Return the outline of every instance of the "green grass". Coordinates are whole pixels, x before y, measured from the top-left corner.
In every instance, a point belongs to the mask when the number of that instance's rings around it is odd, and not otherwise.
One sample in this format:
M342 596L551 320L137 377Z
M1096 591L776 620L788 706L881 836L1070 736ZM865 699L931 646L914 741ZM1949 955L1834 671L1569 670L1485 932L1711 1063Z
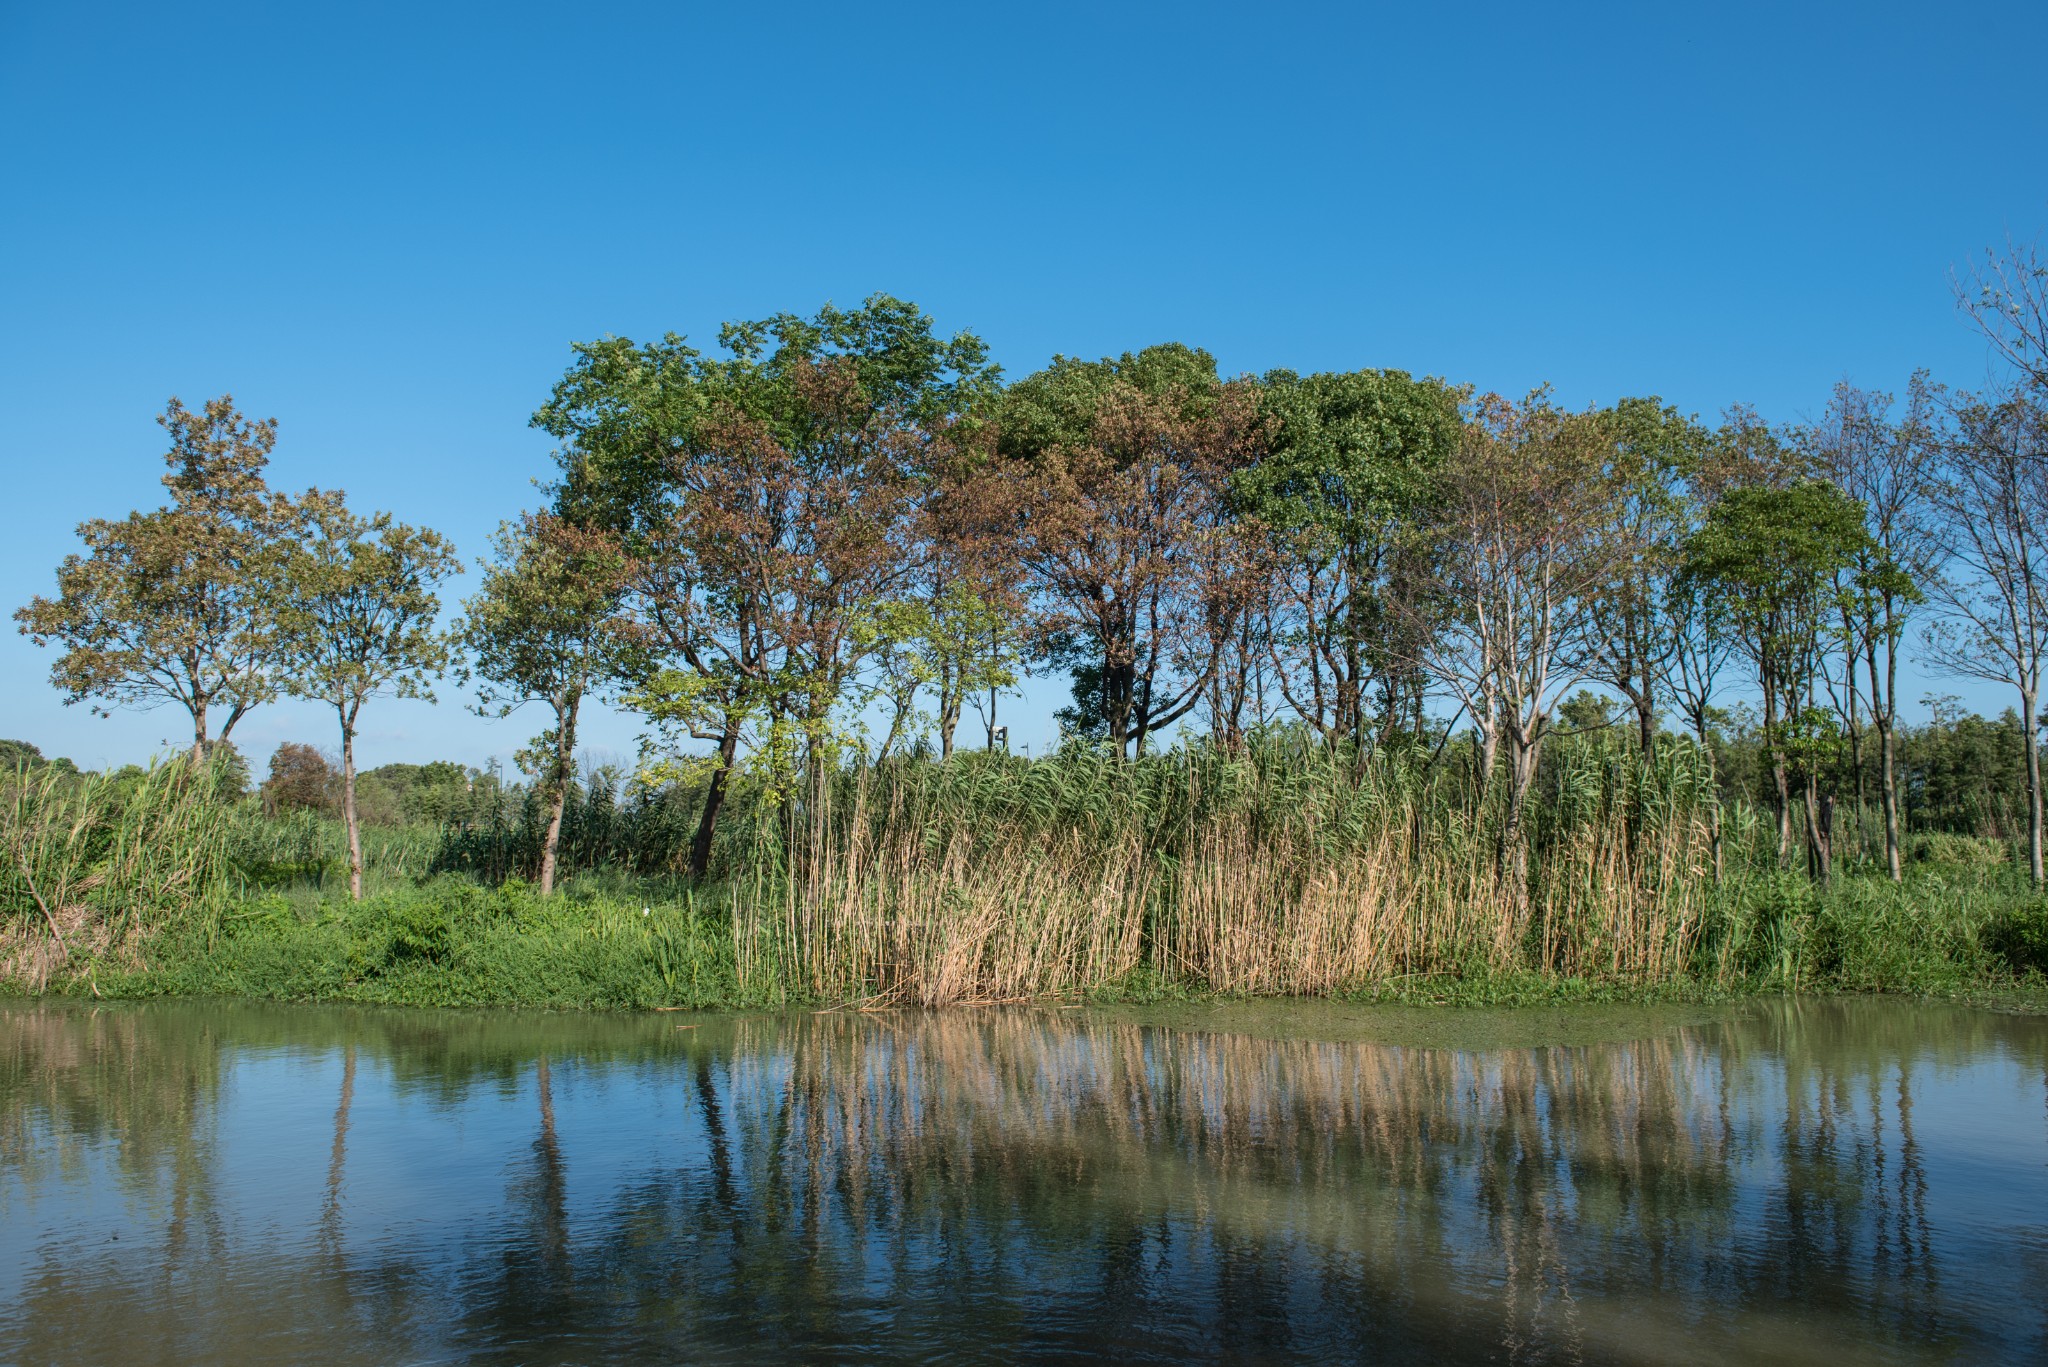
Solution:
M766 996L744 992L736 976L728 926L685 902L636 903L609 897L568 895L543 900L521 882L489 890L467 879L445 876L415 888L373 894L360 903L265 894L240 903L222 918L218 934L177 930L158 937L141 968L105 970L96 975L97 990L107 996L192 995L446 1006L522 1006L599 1009L768 1005Z
M571 880L561 895L546 900L517 880L492 890L455 874L349 903L345 898L263 893L233 904L212 929L179 926L158 936L139 967L101 966L91 978L60 978L51 989L110 997L207 996L438 1006L508 1006L583 1009L743 1008L825 1004L835 999L805 990L795 974L737 972L731 917L717 894L698 899L669 882L606 875ZM1500 971L1482 963L1366 983L1332 997L1360 1004L1502 1007L1722 1001L1749 994L1894 992L2017 1010L2048 1010L2048 981L2028 954L2048 940L2048 904L1980 867L1922 867L1900 886L1869 876L1843 878L1823 894L1792 878L1760 881L1730 918L1744 917L1743 969L1733 976L1694 971L1651 979L1548 974L1526 966ZM1144 963L1125 975L1063 995L1097 1002L1146 1003L1241 999L1244 995Z

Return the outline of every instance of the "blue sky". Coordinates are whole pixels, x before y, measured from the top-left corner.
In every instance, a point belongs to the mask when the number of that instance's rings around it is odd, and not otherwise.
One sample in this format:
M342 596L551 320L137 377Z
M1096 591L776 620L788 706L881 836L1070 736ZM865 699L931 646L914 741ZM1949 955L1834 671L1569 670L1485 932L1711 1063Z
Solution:
M1984 379L1987 349L1956 315L1948 275L1987 245L2048 229L2048 103L2039 92L2048 8L2006 5L1346 6L32 5L0 2L0 456L8 491L0 591L9 609L48 587L78 521L157 502L162 404L232 392L246 411L281 420L275 483L346 488L353 502L442 528L471 559L549 471L548 442L525 425L579 338L678 331L708 342L720 321L892 292L985 337L1013 376L1060 352L1094 356L1170 339L1209 347L1227 371L1398 366L1516 393L1547 379L1573 405L1650 392L1708 416L1739 400L1784 420L1817 410L1836 379L1896 388L1917 365L1965 386ZM95 719L47 688L47 656L10 631L0 641L0 730L92 764L139 758L185 733L174 712ZM538 723L485 723L448 705L379 703L365 716L364 759L506 756ZM332 742L332 720L301 704L254 713L237 736L258 761L281 739ZM1064 686L1039 684L1012 714L1019 741L1045 742ZM629 755L636 726L600 717L585 732L597 752ZM1996 708L1997 695L1934 683Z

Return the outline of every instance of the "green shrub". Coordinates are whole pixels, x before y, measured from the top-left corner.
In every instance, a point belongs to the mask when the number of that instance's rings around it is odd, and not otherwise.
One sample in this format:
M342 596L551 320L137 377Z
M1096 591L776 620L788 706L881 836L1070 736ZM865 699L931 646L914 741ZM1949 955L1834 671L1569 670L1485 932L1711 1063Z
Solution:
M1936 831L1915 834L1910 841L1909 853L1912 862L1966 866L1989 867L2012 862L2013 852L2010 843L2004 840Z
M2048 899L2011 908L1995 917L1986 925L1984 937L1985 946L2007 966L2018 972L2048 973Z

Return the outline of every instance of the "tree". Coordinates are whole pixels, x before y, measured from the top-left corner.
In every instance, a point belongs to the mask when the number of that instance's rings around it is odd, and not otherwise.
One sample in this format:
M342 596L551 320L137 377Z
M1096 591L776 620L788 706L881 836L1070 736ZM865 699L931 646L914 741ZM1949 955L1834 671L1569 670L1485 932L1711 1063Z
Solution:
M103 716L113 707L148 708L173 701L191 715L194 759L203 758L211 741L225 740L248 710L276 695L274 614L253 571L289 514L289 501L267 489L262 475L277 436L275 420L249 421L222 395L194 414L173 397L158 421L171 435L163 483L170 491L170 505L117 520L93 519L77 527L88 552L67 556L59 568L56 598L37 597L14 614L22 632L39 644L63 647L50 675L68 705L90 700Z
M936 697L941 762L951 757L964 704L970 696L1015 687L1021 663L1012 610L1006 610L1001 590L982 591L935 561L915 596L881 603L857 630L872 638L874 655L882 664L877 688L890 706L890 729L874 753L877 759L890 753L913 719L917 694L928 687Z
M1284 562L1276 578L1271 636L1276 685L1289 706L1321 736L1364 744L1374 683L1383 686L1382 723L1393 724L1404 652L1392 632L1404 616L1391 607L1408 577L1400 553L1433 489L1433 480L1459 439L1458 392L1436 379L1415 380L1404 371L1364 371L1303 376L1274 371L1263 382L1262 406L1272 425L1272 449L1235 480L1237 497L1275 536Z
M287 742L278 747L269 761L268 776L260 791L265 813L272 816L295 810L330 812L334 805L334 774L325 756L312 745Z
M301 505L303 530L276 553L269 572L276 587L280 649L290 689L295 694L334 707L341 732L342 806L349 852L351 896L361 899L363 865L354 750L361 710L370 698L383 695L432 699L431 682L444 671L450 657L450 639L437 628L439 582L461 568L451 545L435 531L403 525L382 511L366 519L349 512L340 492L309 491Z
M1865 528L1840 599L1847 649L1844 718L1850 727L1860 793L1862 768L1857 723L1856 666L1865 668L1863 696L1879 741L1879 785L1888 872L1895 882L1902 878L1901 805L1896 773L1899 663L1906 629L1938 557L1933 531L1925 514L1927 473L1935 461L1932 420L1934 394L1924 371L1912 377L1904 412L1894 421L1891 396L1839 384L1821 421L1802 434L1817 468L1864 508Z
M1009 389L1001 418L1000 449L1007 459L1017 553L1037 605L1036 644L1047 657L1076 669L1077 698L1119 754L1143 753L1148 737L1186 715L1204 699L1224 642L1233 634L1249 599L1248 536L1230 514L1229 481L1254 461L1264 429L1252 382L1221 382L1209 354L1173 343L1094 363L1063 357Z
M1654 753L1659 697L1680 645L1671 607L1670 584L1678 568L1679 546L1689 512L1689 480L1702 460L1708 437L1698 422L1653 398L1624 398L1608 416L1613 431L1606 474L1612 488L1611 580L1593 600L1592 621L1596 660L1593 677L1619 694L1634 710L1638 742L1645 756Z
M1839 578L1867 548L1863 505L1824 480L1806 478L1783 484L1753 484L1732 488L1719 497L1686 548L1683 575L1704 597L1753 666L1763 705L1764 736L1772 758L1779 819L1780 859L1790 858L1791 780L1797 768L1806 812L1809 868L1823 882L1831 869L1832 796L1822 792L1820 754L1824 730L1814 696L1827 636L1839 618Z
M911 597L929 556L924 504L959 432L976 424L993 396L998 373L971 332L940 340L916 306L878 294L860 308L729 324L719 333L727 358L707 358L673 335L643 348L621 338L578 347L577 360L534 421L564 441L563 510L620 529L636 567L627 602L652 665L629 697L657 721L716 747L690 866L699 878L707 869L714 827L743 741L784 780L801 763L818 786L835 749L833 717L890 637L873 628L885 605Z
M1947 571L1927 583L1938 620L1925 639L1929 661L1949 673L2011 685L2020 694L2031 876L2037 887L2043 883L2043 799L2038 726L2041 676L2048 649L2048 427L2048 407L2027 393L2003 398L1959 396L1953 405L1954 423L1930 492Z
M505 717L530 701L546 704L553 722L533 743L540 793L548 811L538 881L543 897L553 892L563 817L571 781L579 711L587 693L622 670L629 641L618 615L630 569L618 537L606 531L580 528L551 512L528 513L518 524L502 524L494 540L495 560L484 562L481 590L465 604L466 614L455 633L472 658L463 675L479 680L478 712Z
M2008 241L2003 254L1987 249L1980 264L1971 271L1968 280L1955 279L1954 286L1958 304L1997 351L2033 389L2038 400L2048 401L2048 265L2037 244Z
M1519 904L1529 891L1524 812L1554 709L1571 689L1589 677L1597 659L1592 640L1593 601L1611 580L1615 550L1608 538L1615 489L1608 473L1613 434L1606 415L1559 411L1540 389L1518 403L1487 394L1474 402L1430 528L1447 616L1423 647L1418 662L1470 715L1480 743L1482 791L1492 786L1496 757L1505 742L1508 782L1499 839L1501 873Z
M1681 541L1680 570L1666 581L1663 612L1670 645L1663 677L1687 723L1694 740L1716 777L1720 778L1719 750L1711 734L1717 710L1713 703L1721 674L1733 649L1733 639L1719 615L1713 596L1704 581L1684 574L1683 549L1698 524L1690 517ZM1717 801L1712 810L1710 836L1716 881L1723 874L1723 833L1720 807ZM1688 507L1697 511L1701 503L1688 499Z

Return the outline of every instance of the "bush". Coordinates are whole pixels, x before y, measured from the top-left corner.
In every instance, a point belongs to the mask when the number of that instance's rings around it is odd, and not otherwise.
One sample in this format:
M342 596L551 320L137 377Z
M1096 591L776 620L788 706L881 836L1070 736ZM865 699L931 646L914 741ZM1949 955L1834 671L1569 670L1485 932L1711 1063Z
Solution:
M1910 859L1917 863L1932 863L1979 867L1992 867L2012 862L2012 850L2010 844L2004 840L1940 832L1923 832L1913 837L1910 846Z
M1985 928L1984 941L1990 951L2016 972L2048 973L2048 899L2010 909L1993 918Z

